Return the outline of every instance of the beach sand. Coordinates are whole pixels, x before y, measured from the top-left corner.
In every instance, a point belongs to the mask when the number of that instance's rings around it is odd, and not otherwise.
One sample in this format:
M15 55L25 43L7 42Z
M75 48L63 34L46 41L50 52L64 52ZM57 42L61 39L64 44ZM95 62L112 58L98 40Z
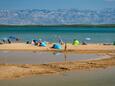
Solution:
M20 43L13 43L11 44L4 44L0 45L0 50L5 50L3 51L7 50L5 51L10 50L11 51L12 50L17 51L21 50L22 51L65 51L65 45L62 45L62 49L58 50L60 49L55 49L51 48L53 45L53 43L48 44L47 47L34 46L30 44ZM105 52L103 53L108 52L115 52L115 46L113 45L109 45L97 44L93 44L81 45L75 46L71 44L67 44L67 48L66 51L75 51L79 53L79 52L84 53L82 52L91 53L98 53Z
M63 62L59 62L44 64L35 64L37 65L29 64L0 64L0 79L15 79L29 76L43 74L52 74L68 71L77 70L75 71L80 70L90 70L94 69L101 68L105 69L106 68L115 66L115 46L111 45L94 44L83 45L75 46L74 46L70 44L68 44L67 47L67 51L73 51L81 53L103 53L110 56L110 58L101 59L89 60L79 61ZM40 51L38 50L45 51L56 51L56 50L51 48L52 44L48 44L48 47L43 47L33 46L29 44L19 43L13 43L11 44L6 44L0 45L0 49L1 51L4 50L18 50L29 51L27 50L36 51ZM63 47L62 52L64 49L64 44Z
M48 64L39 64L35 65L31 64L19 64L21 65L15 64L0 64L0 80L7 79L14 79L26 77L34 75L47 74L55 74L63 72L71 71L76 70L74 71L81 70L86 70L86 71L88 70L89 71L94 69L101 68L105 69L106 68L115 66L115 56L113 56L110 58L103 59L97 60L91 60L81 61L65 62L50 63Z

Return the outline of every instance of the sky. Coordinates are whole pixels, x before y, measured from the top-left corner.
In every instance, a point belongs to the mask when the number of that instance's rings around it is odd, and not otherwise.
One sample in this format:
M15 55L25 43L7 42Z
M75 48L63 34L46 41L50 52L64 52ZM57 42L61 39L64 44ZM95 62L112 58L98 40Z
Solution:
M115 0L0 0L0 9L69 9L73 8L78 9L96 9L111 8L115 8Z

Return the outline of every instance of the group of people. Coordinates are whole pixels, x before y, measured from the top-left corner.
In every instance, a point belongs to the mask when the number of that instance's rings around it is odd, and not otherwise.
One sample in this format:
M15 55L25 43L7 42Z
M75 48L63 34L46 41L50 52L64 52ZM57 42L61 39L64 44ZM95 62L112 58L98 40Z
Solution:
M43 44L45 44L42 46L46 46L46 42L41 40L41 39L37 40L33 40L32 39L31 44L36 46L39 45L39 46Z
M46 43L46 41L42 41L42 39L38 39L38 40L35 39L30 42L28 41L27 40L26 44L30 44L35 45L35 46L40 45L44 43ZM63 45L65 43L61 40L63 39L60 39L58 40L59 44Z
M0 44L11 44L13 42L18 42L20 39L16 37L10 36L8 38L4 38L0 39Z
M47 46L47 42L46 41L42 41L42 39L34 40L36 39L32 40L31 42L27 41L26 44L30 44L35 46L39 46L46 47ZM67 43L64 43L62 39L58 39L58 43L54 43L52 46L52 48L58 49L62 49L62 45L65 44L65 51L67 48ZM72 44L76 46L80 44L80 42L78 40L74 39ZM86 45L85 41L83 44Z
M46 47L48 42L41 40L43 39L39 39L37 40L35 39L30 42L28 41L27 40L26 44L30 44L35 46L39 46ZM53 48L57 49L61 49L63 47L61 45L65 44L64 43L61 38L60 40L59 38L58 43L53 44L52 47Z

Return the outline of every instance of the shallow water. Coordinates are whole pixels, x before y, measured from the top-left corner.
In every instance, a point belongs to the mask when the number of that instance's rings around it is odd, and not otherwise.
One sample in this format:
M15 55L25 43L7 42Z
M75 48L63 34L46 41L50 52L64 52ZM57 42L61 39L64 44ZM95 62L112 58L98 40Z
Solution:
M0 64L4 63L11 64L42 64L52 62L58 62L69 61L84 60L95 59L99 59L105 57L103 58L107 57L107 56L99 54L82 54L72 53L68 53L64 54L66 53L52 52L36 52L26 51L28 52L20 51L0 51Z
M20 79L12 80L0 80L0 85L3 86L115 86L115 78L114 76L115 72L115 68L109 68L107 69L98 69L91 71L81 71L67 72L59 74L55 75L57 74L51 75L41 75L28 77Z
M43 40L51 42L58 42L59 38L60 38L65 42L71 42L74 40L72 39L77 39L81 42L84 41L90 43L113 43L111 42L115 41L115 28L100 28L96 27L92 28L84 27L80 28L82 27L0 27L0 38L5 38L10 36L14 36L18 37L23 41L29 41L27 40L31 41L33 39L37 39L41 38ZM91 40L86 40L89 39Z

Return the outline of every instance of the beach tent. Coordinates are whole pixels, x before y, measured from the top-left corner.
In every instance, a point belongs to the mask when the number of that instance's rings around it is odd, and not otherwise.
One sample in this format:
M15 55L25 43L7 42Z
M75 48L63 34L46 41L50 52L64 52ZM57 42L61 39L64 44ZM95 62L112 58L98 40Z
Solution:
M79 41L75 39L73 42L73 45L77 46L78 45L81 43Z
M62 49L61 45L59 43L55 43L57 44L54 44L52 48L58 49Z
M47 47L46 46L48 45L44 42L41 42L39 46Z
M34 43L38 43L38 40L34 39L34 41L33 39Z

